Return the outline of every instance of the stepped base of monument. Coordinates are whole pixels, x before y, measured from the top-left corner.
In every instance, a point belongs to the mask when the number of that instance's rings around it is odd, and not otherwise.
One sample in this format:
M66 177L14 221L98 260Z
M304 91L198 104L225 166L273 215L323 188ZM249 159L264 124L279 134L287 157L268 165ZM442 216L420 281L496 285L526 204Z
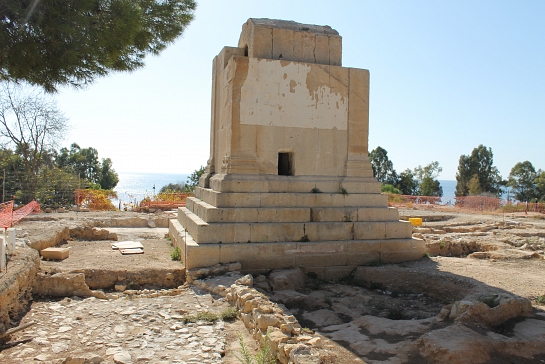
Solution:
M249 273L264 273L272 269L280 269L298 266L307 272L312 272L322 279L336 279L347 275L357 266L362 265L405 262L420 259L425 253L425 244L423 240L411 238L405 239L320 241L265 242L255 243L251 242L231 243L198 244L179 222L174 219L169 222L170 235L174 245L179 247L181 251L182 263L189 269L215 265L238 261L242 264L242 271Z

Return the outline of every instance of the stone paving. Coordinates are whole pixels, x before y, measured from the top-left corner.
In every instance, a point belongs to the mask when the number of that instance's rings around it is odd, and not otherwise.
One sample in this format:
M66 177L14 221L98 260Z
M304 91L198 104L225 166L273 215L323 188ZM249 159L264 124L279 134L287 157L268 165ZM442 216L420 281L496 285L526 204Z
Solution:
M20 323L37 322L34 326L13 335L10 343L19 343L0 352L0 363L7 363L118 363L122 364L139 363L221 363L225 350L225 323L221 321L214 323L201 322L184 324L182 315L208 311L218 314L230 307L224 300L196 287L188 286L173 290L149 291L124 291L129 294L110 295L115 299L103 300L93 298L65 298L59 301L38 301L33 303L30 311ZM130 293L141 293L136 296Z

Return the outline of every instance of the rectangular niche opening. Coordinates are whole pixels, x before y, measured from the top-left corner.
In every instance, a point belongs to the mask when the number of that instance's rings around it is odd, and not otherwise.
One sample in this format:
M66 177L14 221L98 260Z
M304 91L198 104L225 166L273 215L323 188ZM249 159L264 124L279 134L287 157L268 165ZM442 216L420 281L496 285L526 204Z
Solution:
M279 152L278 155L278 175L282 175L289 176L293 175L292 167L291 154L292 153L287 153Z

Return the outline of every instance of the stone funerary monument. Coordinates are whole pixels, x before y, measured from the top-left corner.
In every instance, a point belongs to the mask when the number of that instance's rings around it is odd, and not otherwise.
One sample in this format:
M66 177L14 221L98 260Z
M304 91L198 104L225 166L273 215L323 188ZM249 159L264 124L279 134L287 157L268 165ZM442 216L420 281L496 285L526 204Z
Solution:
M240 261L245 272L263 272L271 269L298 266L323 278L337 278L348 274L355 266L378 262L396 262L419 259L425 251L423 241L412 238L412 225L408 222L399 221L398 210L387 207L387 196L381 193L381 185L374 178L368 155L369 93L369 70L342 67L342 40L337 31L327 26L306 25L288 21L264 19L249 19L243 26L238 47L225 47L213 60L210 159L193 197L187 200L187 207L179 209L177 220L171 220L171 235L182 252L182 260L187 269Z

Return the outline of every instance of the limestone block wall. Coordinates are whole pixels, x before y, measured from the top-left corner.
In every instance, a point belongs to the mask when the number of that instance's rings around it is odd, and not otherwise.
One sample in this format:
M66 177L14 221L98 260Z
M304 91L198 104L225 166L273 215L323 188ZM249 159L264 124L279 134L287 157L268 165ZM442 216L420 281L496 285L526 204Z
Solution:
M232 56L218 76L220 88L215 90L215 97L220 100L219 104L214 102L217 131L215 138L214 162L216 170L221 160L221 173L257 174L278 175L278 152L291 153L293 160L293 175L332 176L347 176L349 155L362 155L367 167L362 176L373 177L367 158L369 71L364 70L304 63Z
M282 59L286 60L340 66L342 62L342 39L337 31L328 26L301 24L291 21L264 19L250 19L243 25L238 47L243 49L247 48L247 56L255 58Z

